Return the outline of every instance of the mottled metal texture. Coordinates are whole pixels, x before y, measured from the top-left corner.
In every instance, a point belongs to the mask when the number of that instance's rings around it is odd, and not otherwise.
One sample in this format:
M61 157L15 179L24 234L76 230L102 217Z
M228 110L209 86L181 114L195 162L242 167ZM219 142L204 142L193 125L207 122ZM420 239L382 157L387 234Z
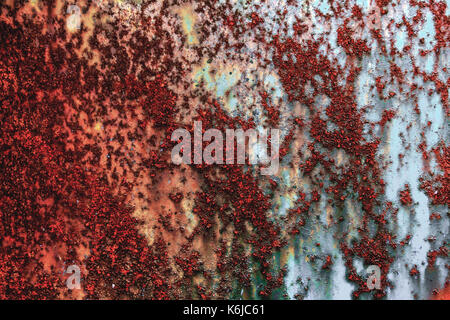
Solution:
M443 1L386 0L193 1L11 1L2 2L0 55L2 122L1 225L2 240L0 298L223 299L426 299L448 297L449 167L448 127L449 41L449 4ZM171 161L171 133L178 128L192 129L195 120L202 120L205 128L281 128L280 169L272 176L261 175L259 165L174 165ZM82 276L81 289L67 290L63 273L68 264L80 265ZM380 287L370 288L368 269L378 268ZM69 4L80 7L78 23Z

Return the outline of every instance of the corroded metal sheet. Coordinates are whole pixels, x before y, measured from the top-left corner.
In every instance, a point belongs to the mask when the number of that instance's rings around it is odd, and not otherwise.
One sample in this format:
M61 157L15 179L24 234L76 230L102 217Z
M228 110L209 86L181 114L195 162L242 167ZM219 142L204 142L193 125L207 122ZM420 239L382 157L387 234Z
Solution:
M1 3L0 27L1 123L0 225L1 245L0 298L5 299L262 299L448 299L449 163L448 130L449 7L446 1L385 0L181 1L114 0L72 1L7 1ZM226 132L231 129L254 130L260 137L267 131L268 144L249 144L246 163L239 163L238 157L219 163L217 154L225 155L232 145L225 145ZM179 149L189 157L174 161L173 150L180 141L172 137L179 131L194 139ZM208 132L224 141L212 152L213 164L207 161ZM263 171L267 164L251 163L251 157L269 159L274 171ZM203 139L196 145L196 124ZM281 137L277 148L275 134Z

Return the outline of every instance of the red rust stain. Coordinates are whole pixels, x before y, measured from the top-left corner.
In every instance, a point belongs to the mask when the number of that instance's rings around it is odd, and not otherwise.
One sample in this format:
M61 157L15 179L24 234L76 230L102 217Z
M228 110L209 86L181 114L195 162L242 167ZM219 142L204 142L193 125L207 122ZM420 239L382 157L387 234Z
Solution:
M361 58L371 52L370 44L351 26L364 20L360 7L353 6L351 15L337 29L337 43L345 52L344 66L321 49L329 50L324 39L308 36L307 31L314 28L313 18L307 16L293 24L296 37L285 37L286 27L272 37L264 28L265 19L257 11L246 15L233 11L231 5L206 0L205 7L194 6L195 14L212 18L226 28L202 25L196 31L204 44L210 35L219 32L220 41L214 46L189 47L180 26L167 26L172 9L167 1L159 2L159 13L152 18L139 17L139 27L113 29L113 24L98 22L71 34L65 27L65 19L55 14L52 1L40 8L41 19L34 19L36 9L2 5L0 44L1 156L0 233L3 237L0 258L0 299L33 299L78 298L126 299L227 298L236 282L245 289L252 285L252 271L263 279L256 295L270 297L285 284L286 267L274 268L273 256L286 246L290 235L305 234L311 221L311 215L323 198L338 211L344 211L346 200L355 200L362 208L361 224L357 228L358 238L347 244L348 227L336 241L344 259L347 279L355 284L354 299L371 292L364 277L356 271L354 260L361 259L364 265L377 265L381 270L381 288L373 292L373 298L384 298L393 284L387 279L397 246L406 246L411 236L398 242L387 221L395 221L398 209L385 199L384 167L377 159L386 124L397 115L394 110L384 110L380 122L368 123L356 100L357 80L362 71ZM265 191L267 186L275 193L280 189L276 180L254 174L238 165L209 165L175 166L170 162L171 133L180 126L193 133L193 120L202 121L203 129L256 128L255 118L227 114L220 100L201 86L193 88L189 77L193 61L216 57L218 52L244 66L248 62L239 54L245 45L240 39L249 28L254 32L255 56L262 68L273 65L288 100L304 109L304 114L289 120L293 125L282 142L280 153L281 161L291 153L300 161L298 168L311 185L311 192L298 191L295 206L284 219L277 220L270 214L275 197ZM421 187L434 205L449 205L449 149L443 141L429 152L423 132L421 150L426 174L420 178ZM432 51L438 54L448 43L446 3L431 0L427 3L409 1L419 8L412 22L402 19L410 38L415 37L415 26L422 18L421 9L427 7L433 14L437 42ZM403 94L386 89L392 83L404 84L402 69L391 61L389 69L392 77L376 77L375 88L383 102ZM282 120L279 102L271 98L270 92L259 86L257 91L269 126L278 126ZM74 292L66 290L60 270L71 264L81 264L84 281L83 290ZM448 85L437 77L437 61L431 74L423 71L412 61L414 74L434 84L448 116ZM399 52L383 38L382 30L374 26L370 33L384 55L393 57L409 54L410 46ZM428 253L428 268L434 268L437 257L448 257L447 242ZM350 225L350 218L334 213L330 218L330 225ZM398 196L404 206L412 205L410 190L407 184ZM331 12L336 17L343 17L344 5L331 1ZM443 174L430 174L428 160L434 158ZM334 260L328 254L323 256L323 273L331 269ZM386 15L390 0L376 0L381 15ZM100 18L100 9L83 4L84 8ZM411 84L409 95L417 101L415 84ZM288 12L277 10L276 15L282 22ZM435 296L448 298L448 287ZM370 12L366 19L379 19L378 13ZM343 160L338 162L332 155L341 151ZM318 16L326 21L331 18L317 11ZM419 273L415 266L409 274L415 276ZM369 137L365 133L366 124L371 128ZM409 110L419 113L417 104ZM373 129L378 125L381 129L379 134Z

